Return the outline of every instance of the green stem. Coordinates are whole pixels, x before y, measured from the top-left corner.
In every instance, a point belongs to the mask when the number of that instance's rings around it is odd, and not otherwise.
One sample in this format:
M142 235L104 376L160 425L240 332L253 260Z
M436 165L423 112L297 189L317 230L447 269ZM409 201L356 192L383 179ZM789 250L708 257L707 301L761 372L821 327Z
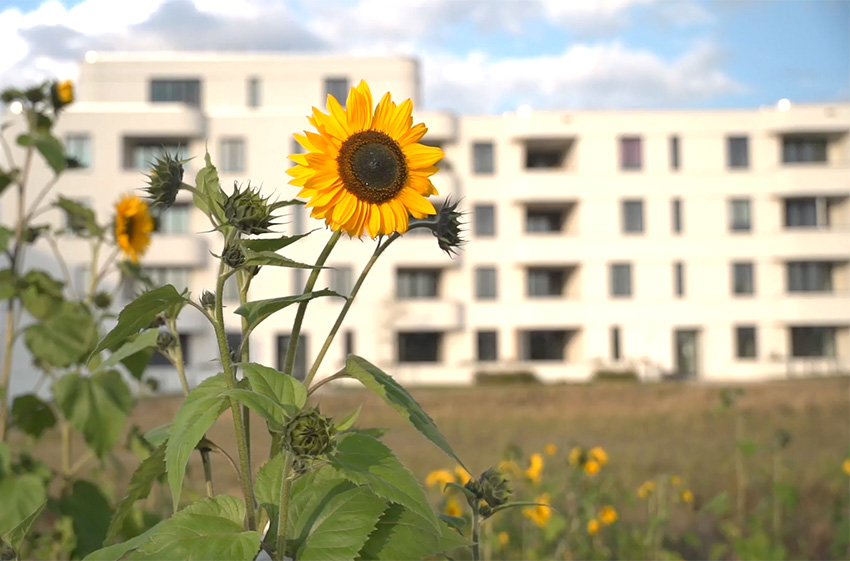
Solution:
M214 489L212 479L212 472L209 449L203 448L200 451L203 467L207 497L212 498L214 495Z
M231 397L230 403L240 464L240 480L246 508L247 521L249 530L256 530L256 513L254 507L254 495L249 453L241 407L236 399ZM216 285L215 330L223 370L225 374L225 380L229 389L235 389L237 384L235 369L233 367L227 342L224 325L222 297L225 278L225 264L222 260L220 267Z
M307 393L308 397L324 385L331 382L335 380L349 377L344 368L343 369L328 377L324 378L315 384L311 386Z
M289 340L284 368L284 373L291 376L294 363L297 345L303 321L308 303L308 301L303 301L299 303ZM318 258L309 276L303 291L305 293L311 292L315 285L320 271L342 234L342 230L337 230L332 234ZM304 384L309 387L309 380Z
M240 343L240 358L241 362L246 363L250 362L250 345L249 347L250 334L248 331L248 321L246 317L242 316L241 321L242 340ZM250 282L250 275L247 271L241 270L236 272L237 283L239 295L240 305L244 305L247 301L247 293ZM246 440L249 447L248 453L250 462L250 449L251 437L250 412L248 406L244 405L242 407Z
M280 494L279 499L278 523L274 561L283 561L285 557L286 541L286 531L288 524L288 513L290 497L290 491L292 478L290 474L294 460L293 453L285 453Z
M736 508L736 519L739 530L743 536L746 502L746 489L747 485L743 454L741 446L744 440L744 431L742 411L736 405L735 412L735 437L736 441L735 458L736 480L737 485Z
M184 396L189 394L190 389L185 371L184 357L182 351L182 347L176 325L176 318L169 318L167 321L168 327L174 337L175 344L174 357L174 364L180 380Z
M366 277L377 260L386 248L394 241L401 236L397 233L392 233L384 243L379 243L370 259L359 276L335 322L307 375L304 382L305 386L309 387L317 372L325 355L326 355L350 308Z
M473 505L472 512L472 542L471 548L473 561L480 561L480 517L475 507Z

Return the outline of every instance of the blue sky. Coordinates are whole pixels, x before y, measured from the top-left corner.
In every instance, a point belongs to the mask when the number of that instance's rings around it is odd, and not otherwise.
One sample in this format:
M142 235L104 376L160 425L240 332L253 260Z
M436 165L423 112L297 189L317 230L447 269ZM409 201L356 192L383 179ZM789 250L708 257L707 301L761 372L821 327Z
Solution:
M89 49L229 50L412 54L422 60L425 105L464 112L501 112L525 104L541 108L702 107L755 107L787 97L796 103L850 100L850 0L598 0L216 0L135 0L131 4L112 0L84 0L75 2L0 0L0 52L0 85L53 74L71 78L83 53Z

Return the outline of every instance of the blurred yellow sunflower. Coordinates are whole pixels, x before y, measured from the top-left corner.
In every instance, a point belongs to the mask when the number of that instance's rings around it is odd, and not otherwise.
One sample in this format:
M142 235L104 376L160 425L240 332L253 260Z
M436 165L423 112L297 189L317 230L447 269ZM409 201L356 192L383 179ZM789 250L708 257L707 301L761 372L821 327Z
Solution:
M848 475L850 475L850 458L843 460L842 466L842 470Z
M541 476L544 465L543 455L535 453L530 456L530 464L525 473L528 478L534 483L539 483L541 480Z
M461 516L462 512L460 505L456 499L450 498L446 504L444 511L446 515L457 517Z
M600 523L597 519L593 519L588 522L587 527L587 533L592 536L598 533L600 527Z
M425 483L427 487L431 487L439 485L441 490L447 483L455 481L453 474L448 470L444 469L440 469L431 472L426 476Z
M689 504L693 502L694 497L692 491L686 489L681 492L681 500L684 502Z
M550 497L548 493L544 493L535 498L535 502L540 504L523 508L522 513L539 527L545 527L551 517L551 510L549 506L550 502Z
M509 533L505 531L500 531L497 536L498 542L501 547L504 547L508 545L510 541L510 537Z
M569 453L568 460L569 464L575 466L579 464L582 458L582 449L579 447L573 447Z
M454 473L459 484L464 486L472 478L467 471L459 465L454 468Z
M138 262L140 256L144 254L150 244L154 223L147 204L141 198L128 195L121 199L115 206L116 211L114 235L118 246L131 261Z
M557 447L555 444L549 443L544 448L544 450L545 454L551 456L556 454L557 452Z
M616 510L613 506L609 505L605 505L599 510L598 517L599 521L603 524L607 526L613 524L618 519L618 515Z
M599 473L601 466L599 462L595 460L591 459L584 464L584 470L587 475L592 477Z
M308 199L306 206L312 207L311 216L325 221L330 228L358 237L367 232L370 237L396 232L403 233L408 229L409 217L422 218L437 212L427 197L438 194L429 178L437 171L436 163L443 157L442 149L417 143L427 131L425 124L412 125L412 102L407 100L398 105L392 101L389 93L385 94L374 110L371 92L364 80L356 87L351 89L345 110L331 94L327 100L328 115L315 108L309 121L319 133L308 132L294 137L308 152L289 156L297 165L287 170L292 177L291 184L302 187L298 196Z
M596 460L600 465L600 467L604 467L608 462L608 456L605 450L601 447L598 446L593 448L588 452L588 456L592 459Z

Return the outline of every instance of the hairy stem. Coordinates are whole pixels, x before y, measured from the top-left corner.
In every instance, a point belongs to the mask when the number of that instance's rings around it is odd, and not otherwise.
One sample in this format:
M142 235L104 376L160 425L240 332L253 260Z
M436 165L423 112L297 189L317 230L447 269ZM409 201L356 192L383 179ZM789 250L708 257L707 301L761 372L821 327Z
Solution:
M472 556L473 561L480 561L480 517L474 504L472 507L472 531L471 541L473 542L471 546Z
M288 511L289 507L291 483L292 481L291 474L294 457L292 453L285 453L284 463L279 500L278 523L274 561L283 561L285 556L286 542L286 531L288 523Z

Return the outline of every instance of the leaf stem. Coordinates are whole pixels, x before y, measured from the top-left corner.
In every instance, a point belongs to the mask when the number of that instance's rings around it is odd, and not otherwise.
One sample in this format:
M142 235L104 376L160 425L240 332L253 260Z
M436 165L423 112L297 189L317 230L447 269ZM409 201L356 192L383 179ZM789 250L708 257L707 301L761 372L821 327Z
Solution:
M308 397L321 387L326 384L337 379L349 377L345 369L345 367L334 374L328 377L324 378L312 386L307 392Z
M214 495L214 489L212 479L212 472L209 449L201 448L200 452L204 471L205 485L207 497L212 498Z
M279 500L278 519L278 523L274 561L284 561L286 545L286 532L288 524L288 512L290 499L291 479L290 473L294 462L294 457L292 453L285 453L284 464L282 475L281 488Z

